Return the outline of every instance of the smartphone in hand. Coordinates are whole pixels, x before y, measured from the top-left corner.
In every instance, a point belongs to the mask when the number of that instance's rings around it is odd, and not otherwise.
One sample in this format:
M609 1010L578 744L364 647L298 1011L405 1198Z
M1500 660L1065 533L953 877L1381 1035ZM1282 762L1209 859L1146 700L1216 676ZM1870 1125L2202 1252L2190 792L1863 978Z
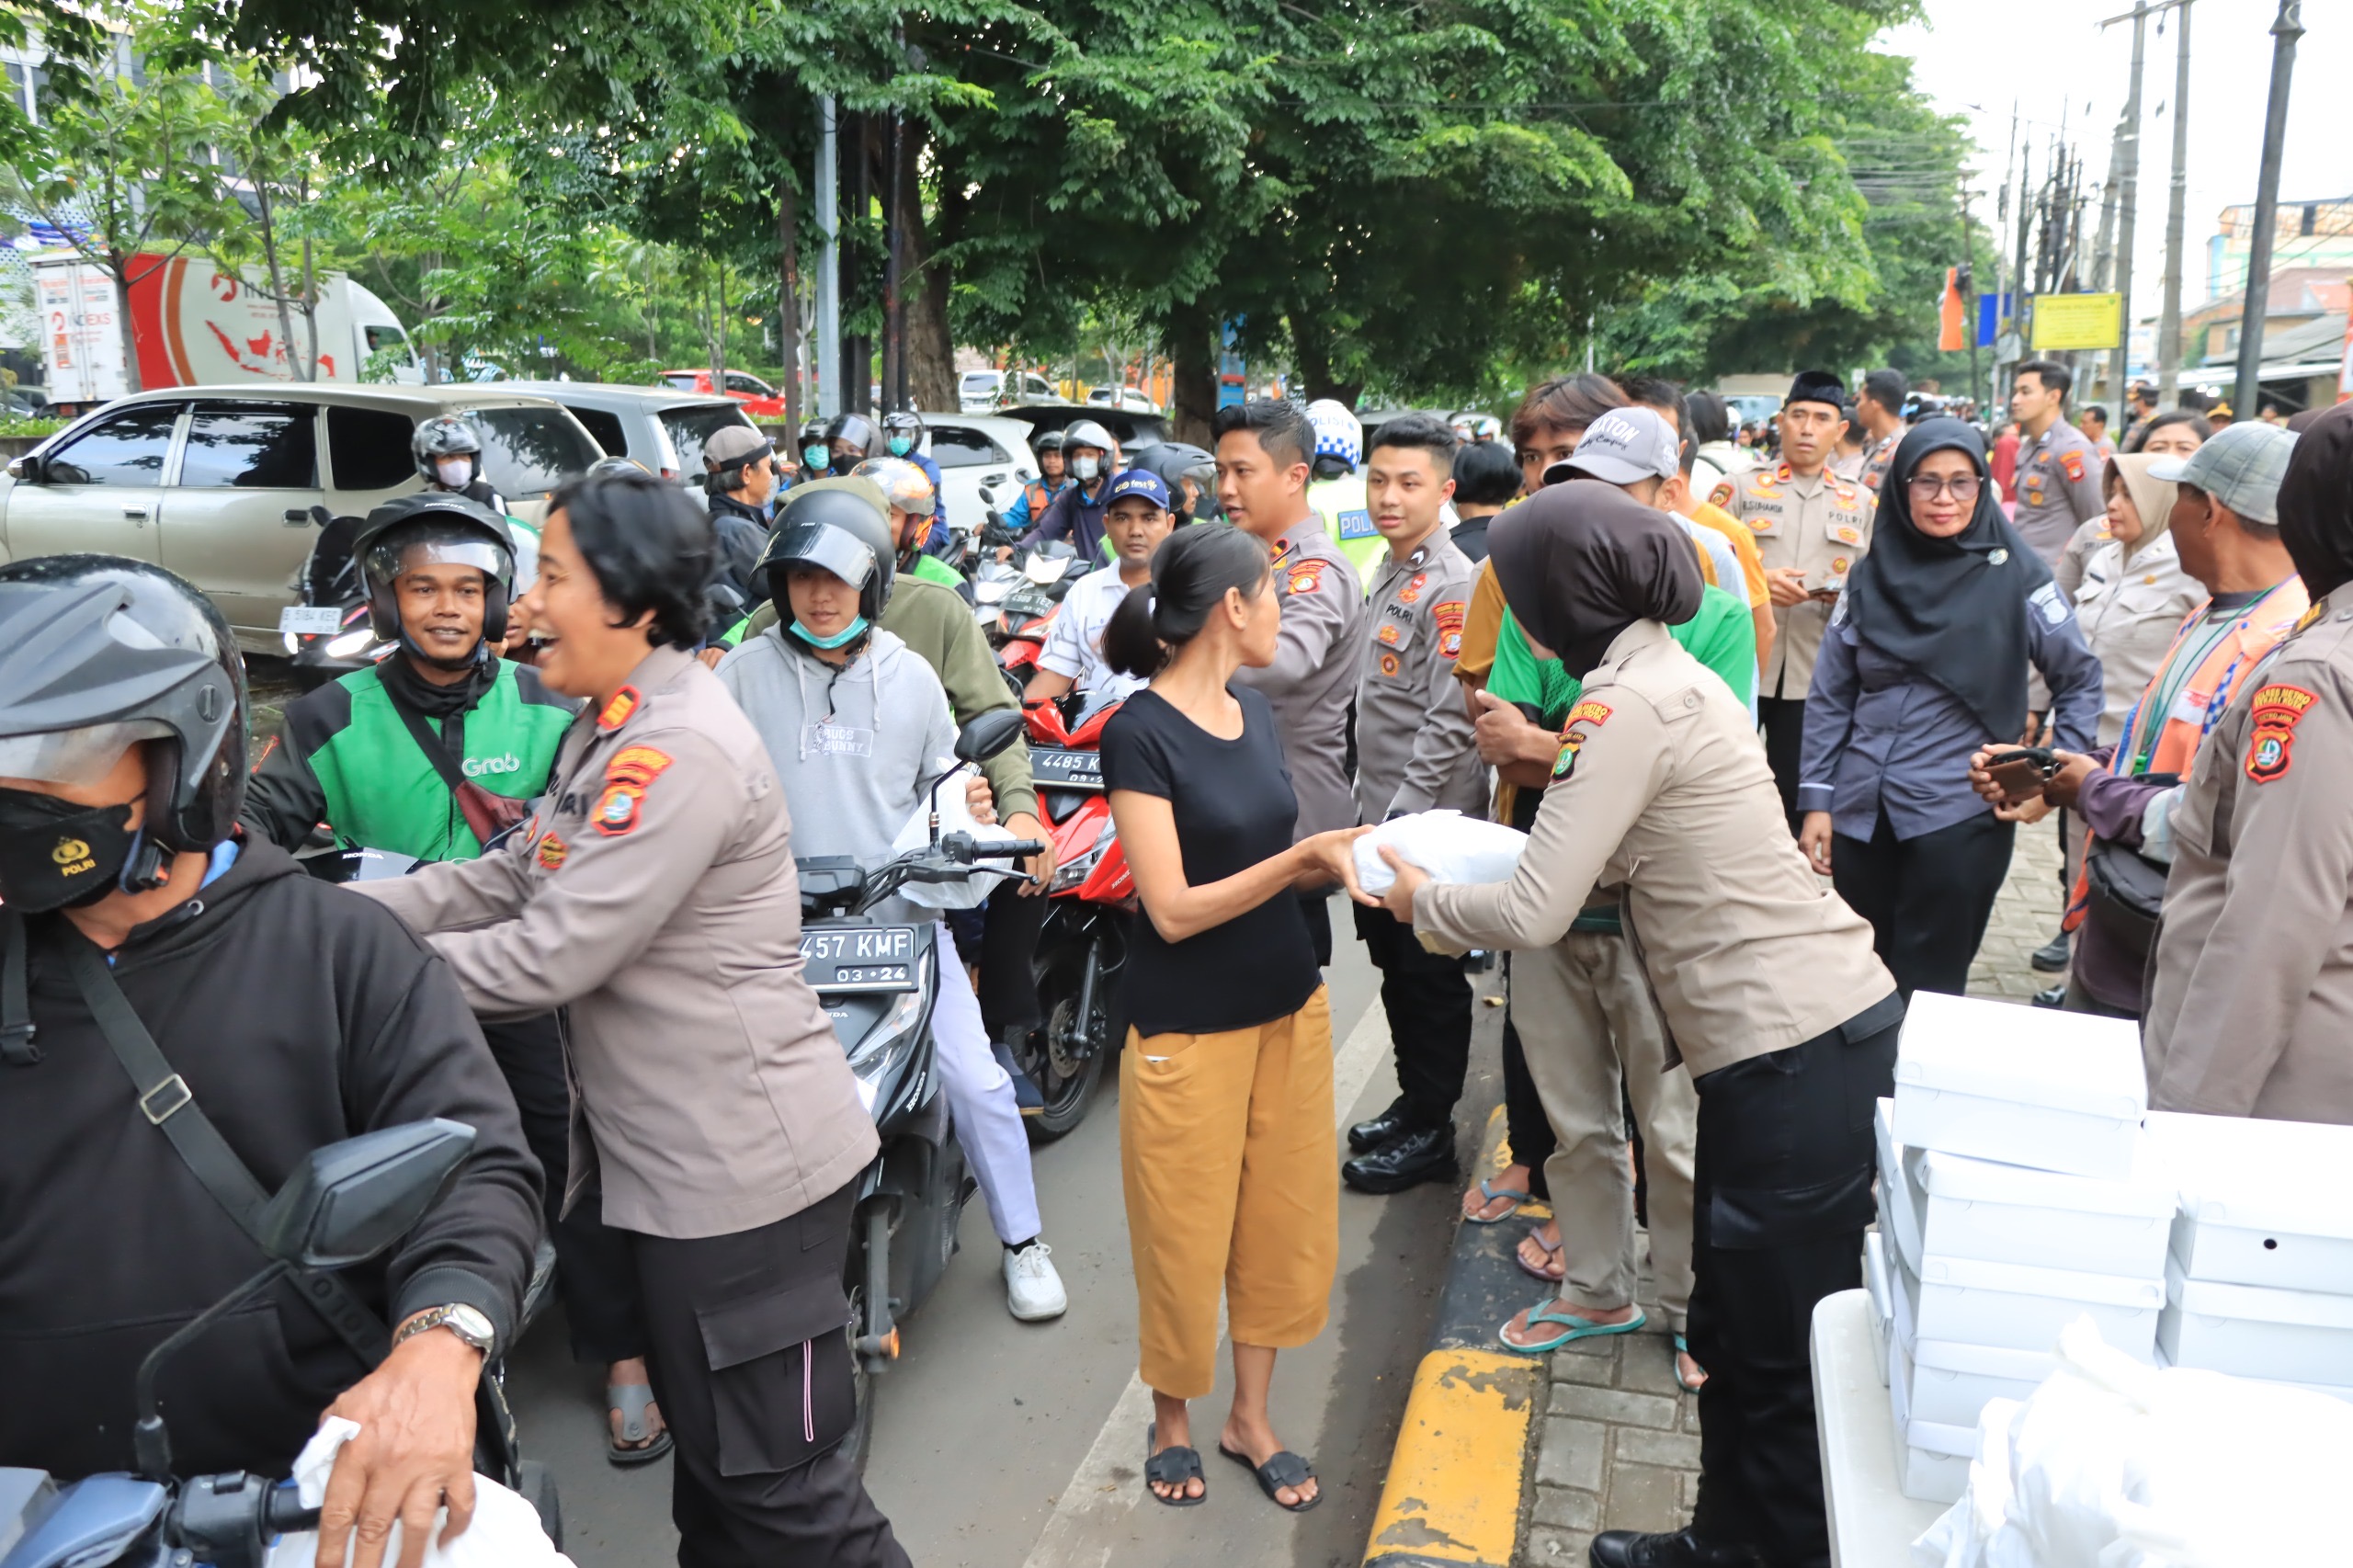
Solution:
M2040 796L2045 781L2057 773L2063 765L2050 747L2011 748L1988 754L1986 770L2004 793L2006 804L2018 804Z

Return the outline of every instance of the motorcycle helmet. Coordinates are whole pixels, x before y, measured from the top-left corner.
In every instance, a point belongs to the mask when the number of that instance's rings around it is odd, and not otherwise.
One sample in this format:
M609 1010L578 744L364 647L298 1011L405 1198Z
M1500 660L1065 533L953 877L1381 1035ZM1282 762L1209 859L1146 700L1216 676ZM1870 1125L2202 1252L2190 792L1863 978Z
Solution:
M1461 410L1450 416L1449 425L1460 440L1466 443L1493 441L1500 438L1501 426L1496 416L1474 410Z
M852 470L851 477L870 479L879 487L892 511L928 517L934 514L937 499L935 488L928 475L916 463L903 458L886 457L868 460Z
M1030 444L1034 454L1040 456L1050 451L1062 452L1064 446L1064 436L1062 431L1054 430L1041 433L1033 438Z
M829 448L838 444L847 444L855 449L856 454L853 462L881 454L881 437L873 421L862 415L846 412L834 417L824 427L824 437ZM837 465L841 460L837 453L833 460Z
M161 884L160 870L168 853L208 852L230 835L237 821L247 780L247 696L243 664L231 630L216 607L191 585L158 565L109 555L66 554L38 557L0 568L0 776L63 782L101 777L135 741L162 739L148 766L145 821L123 862L105 869L114 884L137 892Z
M886 452L892 457L911 458L920 451L926 429L919 415L910 410L896 410L884 415L881 423Z
M1104 426L1092 419L1077 419L1066 426L1062 433L1062 444L1066 455L1071 449L1080 447L1093 448L1104 453L1107 459L1117 447L1117 442Z
M1360 466L1363 460L1362 426L1350 410L1333 399L1319 399L1308 403L1304 412L1315 437L1312 457L1314 477L1321 479L1342 477Z
M417 426L411 444L419 475L429 484L446 483L437 468L439 459L464 456L472 460L465 484L482 477L481 440L470 423L455 415L443 415L425 421ZM450 488L463 489L463 483Z
M871 623L879 621L891 598L895 574L896 550L882 497L870 480L825 480L788 492L767 547L748 578L752 591L774 601L780 621L789 626L794 618L786 593L785 569L797 562L821 567L858 589L859 614Z
M599 460L584 471L584 477L594 477L621 474L642 474L650 472L642 463L633 459L622 456L609 456Z
M483 639L494 648L505 640L517 571L515 540L506 521L497 514L462 495L429 492L398 497L373 509L353 538L353 552L359 563L372 629L379 638L406 645L394 589L396 579L406 567L417 564L411 552L424 547L426 562L460 564L477 568L485 575Z

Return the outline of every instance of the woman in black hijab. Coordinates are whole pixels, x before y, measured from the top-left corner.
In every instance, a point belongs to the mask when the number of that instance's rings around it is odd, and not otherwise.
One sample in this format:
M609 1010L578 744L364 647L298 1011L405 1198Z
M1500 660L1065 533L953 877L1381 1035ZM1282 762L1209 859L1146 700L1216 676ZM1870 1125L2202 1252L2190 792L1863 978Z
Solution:
M1803 816L1800 842L1813 865L1875 928L1878 950L1908 996L1915 988L1961 994L2007 869L2017 822L2040 820L2040 806L1993 808L1968 783L1970 756L1985 745L2013 745L2029 732L2029 667L2039 669L2050 689L2056 746L2079 753L2093 745L2103 699L2101 672L2048 567L2012 528L1993 494L1982 437L1961 422L1941 417L1915 425L1898 446L1881 494L1869 553L1851 574L1819 653L1810 687L1798 799Z
M1387 851L1398 876L1383 904L1439 949L1551 953L1597 897L1614 903L1666 1031L1667 1062L1681 1062L1697 1094L1688 1349L1701 1366L1701 1490L1692 1525L1670 1534L1605 1531L1589 1547L1596 1568L1729 1568L1759 1553L1776 1564L1829 1560L1806 1338L1814 1303L1857 1285L1876 1161L1870 1106L1891 1090L1901 1003L1865 921L1821 888L1788 835L1780 797L1745 702L1671 637L1666 623L1688 618L1701 597L1695 551L1668 518L1598 481L1551 486L1498 518L1489 537L1500 586L1517 619L1583 678L1533 829L1509 882L1441 885ZM1640 1310L1562 1295L1514 1318L1502 1342L1525 1353L1642 1326ZM1513 1003L1537 1016L1575 1006L1572 962L1516 964ZM1533 1032L1525 1037L1531 1070L1550 1071Z

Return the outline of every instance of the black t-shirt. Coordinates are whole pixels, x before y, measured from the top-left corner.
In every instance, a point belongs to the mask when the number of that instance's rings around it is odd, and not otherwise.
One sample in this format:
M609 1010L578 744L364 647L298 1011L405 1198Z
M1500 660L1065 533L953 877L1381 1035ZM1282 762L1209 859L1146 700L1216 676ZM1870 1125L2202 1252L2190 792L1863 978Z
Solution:
M1188 886L1221 881L1285 851L1291 844L1298 807L1271 707L1260 691L1230 687L1243 709L1244 733L1232 742L1211 734L1149 689L1131 696L1105 727L1101 756L1107 789L1160 797L1170 801ZM1128 1017L1141 1035L1215 1032L1257 1027L1299 1010L1322 981L1299 900L1286 889L1244 915L1173 945L1163 938L1147 916L1136 919L1122 991Z

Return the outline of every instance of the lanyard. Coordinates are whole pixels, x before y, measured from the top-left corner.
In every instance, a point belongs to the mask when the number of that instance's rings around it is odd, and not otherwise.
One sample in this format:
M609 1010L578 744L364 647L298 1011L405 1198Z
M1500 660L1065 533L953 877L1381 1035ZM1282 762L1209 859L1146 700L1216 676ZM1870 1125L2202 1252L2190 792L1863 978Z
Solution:
M2189 641L2203 628L2194 625L2181 635L2149 693L2158 700L2152 707L2144 697L2143 705L2132 717L2131 733L2118 752L2119 773L2144 773L2182 690L2226 635L2248 623L2280 585L2276 585L2219 623L2191 649ZM2229 689L2239 662L2234 660L2225 670L2211 697Z

